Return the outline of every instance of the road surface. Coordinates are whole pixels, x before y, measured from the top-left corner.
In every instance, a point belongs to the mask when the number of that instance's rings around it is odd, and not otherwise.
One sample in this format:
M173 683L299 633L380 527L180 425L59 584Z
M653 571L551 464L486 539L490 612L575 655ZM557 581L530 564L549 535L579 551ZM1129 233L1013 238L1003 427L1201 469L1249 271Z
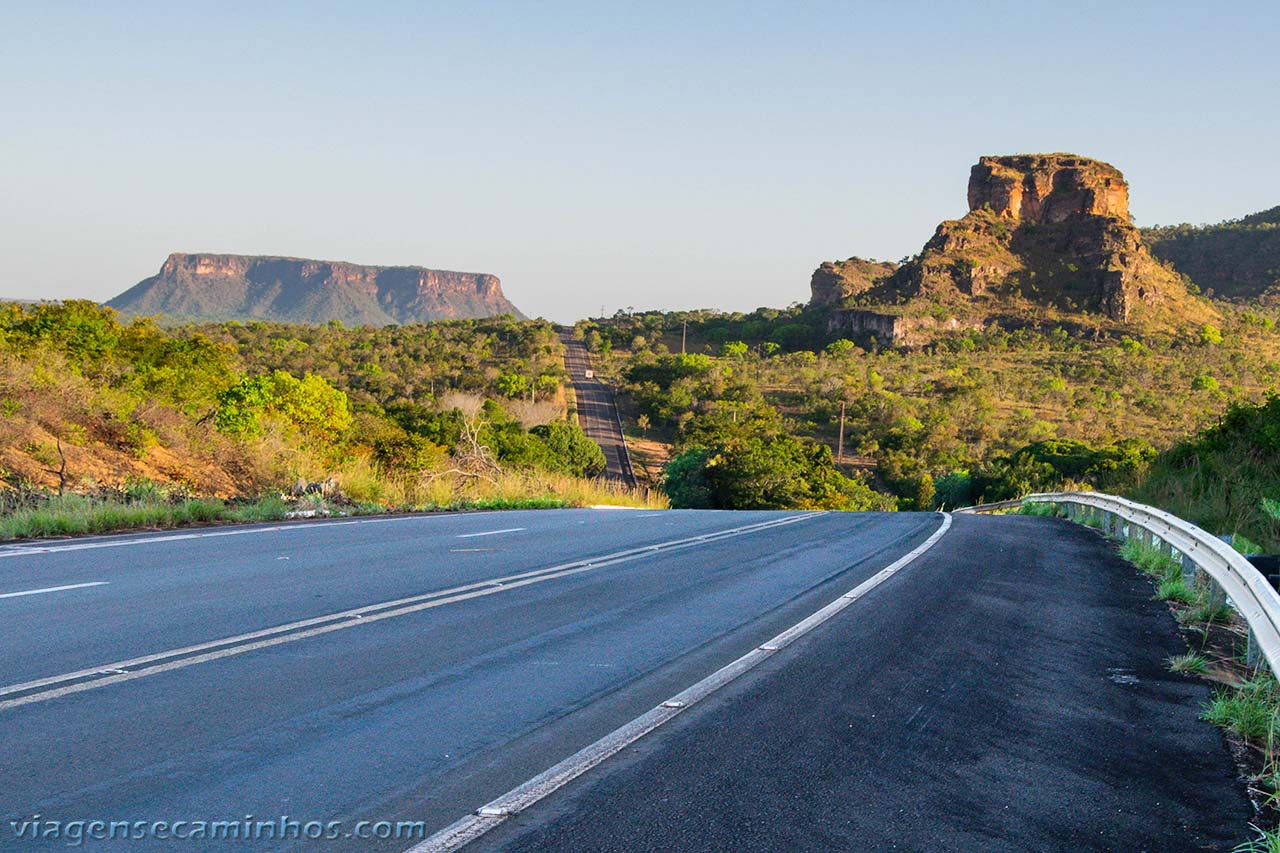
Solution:
M590 356L583 340L573 338L572 330L561 330L561 339L565 349L565 361L575 392L579 422L585 434L600 446L606 458L606 479L634 487L636 480L626 447L612 388L595 378L588 378L586 372L592 368Z
M380 518L116 537L0 549L0 741L4 746L0 849L65 849L66 840L19 841L16 827L71 821L144 822L144 836L85 849L403 850L631 721L861 585L938 533L945 520L937 514L744 513L571 510ZM760 665L478 840L475 849L1220 849L1243 836L1250 812L1217 732L1196 718L1205 688L1164 671L1163 657L1181 649L1170 618L1142 580L1093 533L1052 519L956 517L930 550ZM335 839L176 844L150 835L156 822L217 822L321 824ZM357 839L352 833L389 831L401 821L402 837Z

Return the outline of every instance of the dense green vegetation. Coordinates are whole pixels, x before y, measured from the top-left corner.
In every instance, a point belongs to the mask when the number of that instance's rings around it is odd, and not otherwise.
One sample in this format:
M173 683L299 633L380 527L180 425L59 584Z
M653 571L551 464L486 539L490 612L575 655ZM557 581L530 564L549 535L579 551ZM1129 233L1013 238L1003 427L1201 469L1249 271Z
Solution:
M1069 485L1121 490L1136 480L1157 452L1211 422L1230 405L1259 401L1280 375L1280 341L1271 318L1258 311L1227 312L1223 323L1137 338L1127 335L1086 337L1061 328L1009 330L994 326L974 331L942 333L926 347L890 349L829 335L824 313L796 307L735 314L705 312L647 313L579 323L578 328L606 372L619 382L632 436L658 458L647 468L655 478L666 453L681 461L674 471L687 481L696 449L707 459L741 459L746 470L761 453L715 454L723 425L755 426L763 443L779 433L825 446L838 455L841 409L845 411L844 462L838 472L893 497L899 507L954 506ZM801 479L813 486L804 496L785 498L799 505L821 490L820 464ZM793 454L778 453L778 466Z
M230 498L293 490L298 480L353 512L365 506L402 507L630 501L634 498L585 482L604 471L604 455L567 416L560 344L549 323L494 319L375 329L249 323L163 329L146 319L122 323L114 312L85 301L0 308L0 474L9 487L6 499L13 518L26 512L27 528L38 529L54 506L41 487L62 496L56 505L76 530L96 530L114 518L155 525L240 518L244 506L218 508L205 497ZM173 492L140 500L116 494L128 483L166 483Z
M1250 216L1213 225L1193 226L1188 224L1144 229L1143 236L1156 256L1171 263L1203 292L1219 298L1241 300L1262 299L1273 304L1280 296L1280 206Z
M740 508L919 509L954 506L1074 485L1135 493L1221 532L1238 532L1270 548L1278 541L1268 507L1280 512L1279 473L1264 420L1275 417L1273 402L1254 409L1280 374L1280 350L1273 321L1258 311L1229 312L1222 324L1145 337L1083 337L1061 329L981 330L942 334L924 348L892 349L830 336L821 313L797 307L744 313L651 313L578 324L603 374L617 380L637 458L678 506ZM6 307L0 317L0 463L11 486L85 492L146 479L179 485L185 498L246 496L290 489L294 481L325 482L353 503L386 506L452 506L493 496L522 501L575 489L575 500L597 501L574 484L602 473L604 457L569 417L560 345L550 324L501 318L388 328L228 323L163 329L144 319L127 323L89 302ZM1174 444L1229 411L1222 423L1189 445Z
M1143 479L1130 492L1135 499L1163 507L1214 532L1242 534L1269 552L1280 551L1280 397L1272 395L1259 405L1238 404L1230 408L1220 421L1192 438L1174 445L1156 458Z

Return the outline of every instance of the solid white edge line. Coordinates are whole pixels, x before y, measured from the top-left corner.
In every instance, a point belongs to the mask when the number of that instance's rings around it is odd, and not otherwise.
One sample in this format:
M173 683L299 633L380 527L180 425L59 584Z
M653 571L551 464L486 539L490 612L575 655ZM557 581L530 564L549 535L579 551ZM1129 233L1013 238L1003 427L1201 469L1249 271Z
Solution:
M13 598L69 590L106 585L110 582L88 582L82 583L6 593L0 594L0 599Z
M951 513L943 513L943 524L920 545L859 585L800 622L690 687L529 780L463 817L409 849L404 853L450 853L464 847L496 826L554 792L771 657L783 648L827 621L931 549L952 526Z
M72 541L61 544L40 544L16 542L7 542L4 550L0 550L0 558L155 544L196 539L308 530L324 527L331 527L445 519L446 515L417 514L404 516L318 521L262 526L244 526L227 529L210 528L197 532L136 537L123 534L118 538L104 540Z
M440 522L463 515L482 515L478 513L415 513L390 517L338 518L262 526L236 525L229 529L213 527L187 533L168 533L140 537L124 533L107 539L97 538L56 543L45 540L45 544L15 540L5 542L0 548L0 559L5 558L107 548L157 544L197 539L297 531L329 527L421 521L435 521ZM595 509L598 507L582 507L577 509Z

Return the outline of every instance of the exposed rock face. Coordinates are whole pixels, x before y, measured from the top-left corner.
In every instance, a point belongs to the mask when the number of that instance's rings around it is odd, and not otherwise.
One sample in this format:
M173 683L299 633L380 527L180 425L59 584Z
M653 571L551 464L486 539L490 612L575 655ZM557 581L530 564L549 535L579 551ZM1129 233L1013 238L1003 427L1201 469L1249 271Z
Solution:
M157 275L142 281L106 304L128 315L162 314L190 320L256 319L300 323L320 323L337 320L349 325L390 325L445 319L486 317L504 313L524 317L504 296L497 276L433 270L420 267L386 267L282 257L176 253L169 256Z
M976 316L1017 318L1037 305L1063 312L1077 312L1120 323L1154 322L1168 326L1205 319L1213 311L1190 296L1180 278L1154 260L1128 216L1128 186L1120 172L1112 165L1069 154L982 157L971 171L968 191L969 213L961 219L942 222L918 256L875 284L850 287L844 297L834 298L836 265L825 264L814 274L812 305L835 305L848 296L860 308L897 305L896 313L924 307L934 317L945 316L944 308L966 318L965 326Z
M955 331L965 329L980 329L984 323L978 320L963 320L953 317L940 320L931 316L907 317L854 309L834 311L829 318L827 328L829 333L855 339L870 337L880 341L910 346L924 344L938 331Z
M838 305L846 298L866 292L882 282L897 269L897 265L889 262L880 262L853 257L844 261L824 262L814 273L811 279L811 305Z
M969 210L974 211L988 207L1000 217L1033 222L1055 223L1077 216L1106 216L1128 221L1128 186L1119 170L1106 163L1065 154L1045 155L983 156L971 171L968 192Z

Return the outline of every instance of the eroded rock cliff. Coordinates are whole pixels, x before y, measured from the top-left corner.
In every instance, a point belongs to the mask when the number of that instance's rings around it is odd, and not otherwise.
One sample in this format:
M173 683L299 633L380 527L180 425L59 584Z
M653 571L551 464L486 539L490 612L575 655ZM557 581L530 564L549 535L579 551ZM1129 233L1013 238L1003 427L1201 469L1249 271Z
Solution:
M940 317L948 311L967 318L1018 319L1041 309L1093 316L1104 322L1172 327L1208 318L1214 310L1189 294L1182 278L1155 260L1129 218L1127 181L1113 165L1071 154L1033 154L981 158L971 171L968 189L969 212L961 219L942 222L919 255L876 282L861 274L846 288L835 281L843 267L825 263L814 273L812 304L868 308L892 305L898 314L915 306Z
M349 325L384 325L509 314L523 316L504 295L498 278L492 275L434 270L421 267L385 267L284 257L174 253L164 262L158 274L144 280L106 304L128 315L161 314L189 320L259 319L285 322L320 323L337 320Z
M897 269L897 265L890 262L879 262L851 256L848 260L823 262L811 277L811 304L824 306L837 305L847 298L867 292L881 283Z

